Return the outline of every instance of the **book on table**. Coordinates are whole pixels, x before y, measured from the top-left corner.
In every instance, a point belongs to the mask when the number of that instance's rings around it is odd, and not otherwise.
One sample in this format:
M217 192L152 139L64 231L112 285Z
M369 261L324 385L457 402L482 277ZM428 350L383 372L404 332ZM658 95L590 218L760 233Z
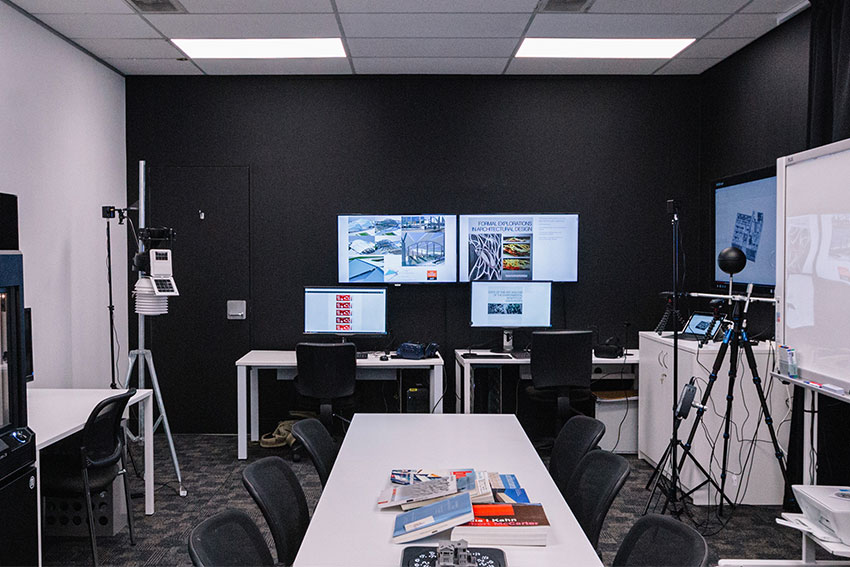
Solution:
M491 486L495 502L516 503L531 503L526 491L520 485L515 475L511 474L501 474L491 472L489 475L489 482Z
M513 545L546 546L550 526L542 505L537 503L523 504L495 503L497 504L477 504L473 506L474 519L453 529L451 535L452 540L464 539L471 545Z
M394 528L392 539L393 543L403 543L427 537L452 528L470 521L474 518L471 499L469 493L463 493L419 508L398 514L395 519Z
M402 485L394 484L382 492L377 501L378 508L382 509L421 501L425 501L457 494L457 480L453 477L442 477L436 479Z
M431 474L437 474L444 478L456 477L457 489L457 493L469 493L473 503L489 503L494 502L493 492L490 486L488 473L483 471L475 471L471 469L465 469L462 471L435 471ZM447 498L449 496L439 496L427 500L404 503L401 506L403 510L409 510Z

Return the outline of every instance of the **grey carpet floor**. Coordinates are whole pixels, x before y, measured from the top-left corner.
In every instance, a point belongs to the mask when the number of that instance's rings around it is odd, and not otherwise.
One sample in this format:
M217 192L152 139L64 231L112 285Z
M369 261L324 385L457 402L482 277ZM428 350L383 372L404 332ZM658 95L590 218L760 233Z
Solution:
M157 434L155 446L156 514L145 517L143 497L133 499L137 545L131 547L126 529L114 536L98 538L99 557L102 565L191 565L186 545L189 532L201 520L225 508L237 508L248 512L263 531L272 550L273 544L261 514L242 485L241 472L247 463L264 456L276 454L286 457L300 480L312 513L322 492L319 480L309 458L295 464L288 459L288 449L263 449L255 445L249 446L248 461L236 460L236 436L212 435L174 435L187 497L178 497L176 479L165 438ZM778 507L738 506L722 530L716 520L699 528L706 533L717 532L706 538L710 548L710 562L715 565L719 558L800 559L801 539L793 530L776 525L774 520L780 512ZM625 486L614 502L601 533L599 548L604 564L610 565L622 538L636 519L642 514L649 493L644 489L652 469L645 463L630 456L632 472ZM87 537L47 537L44 541L44 565L84 565L92 563ZM691 518L684 516L686 522L705 524L707 508L690 506ZM141 494L144 485L139 478L132 478L131 492ZM134 447L133 451L141 473L140 448ZM569 558L565 557L564 566L570 565Z

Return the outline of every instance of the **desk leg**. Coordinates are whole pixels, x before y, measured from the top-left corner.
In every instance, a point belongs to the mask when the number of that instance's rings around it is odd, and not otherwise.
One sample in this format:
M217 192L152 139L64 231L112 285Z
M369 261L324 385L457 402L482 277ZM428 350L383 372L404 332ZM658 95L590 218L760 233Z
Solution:
M463 405L463 413L473 413L473 402L474 372L472 364L464 364L464 374L463 378L464 382Z
M35 463L36 469L36 481L37 503L37 538L38 556L37 563L38 567L42 567L42 514L40 476L41 471L40 460L40 450L36 449L36 459Z
M251 368L250 375L250 405L251 427L251 441L259 441L259 405L258 382L258 368Z
M463 390L462 385L462 367L456 358L455 361L455 413L458 414L463 413L464 409L462 406L462 394Z
M443 365L433 365L431 368L431 406L433 413L443 413L444 396L443 391L444 387L443 382Z
M803 484L816 484L816 467L817 463L813 457L813 450L817 451L817 404L818 398L815 392L808 388L804 388L804 411L813 410L809 416L804 417L803 430ZM814 438L814 444L811 442Z
M244 366L237 366L237 457L241 460L247 459L247 393L248 385L247 368Z
M152 395L143 400L144 420L144 471L145 493L145 514L150 515L154 514L154 445L153 424L154 420L153 405L154 396Z

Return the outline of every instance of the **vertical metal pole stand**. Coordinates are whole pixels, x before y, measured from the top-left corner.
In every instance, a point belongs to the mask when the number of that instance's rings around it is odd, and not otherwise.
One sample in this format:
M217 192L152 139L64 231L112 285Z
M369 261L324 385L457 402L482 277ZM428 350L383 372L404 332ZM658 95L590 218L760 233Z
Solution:
M172 461L178 481L178 494L182 497L187 496L187 492L183 485L179 464L164 404L162 397L151 351L147 349L130 351L128 369L124 384L125 388L129 385L133 370L138 360L140 366L146 365L151 377L151 382L156 402L160 412L159 416L152 426L154 433L162 422L170 449ZM127 431L132 441L137 442L140 438ZM140 370L140 379L139 388L144 388L144 379ZM145 443L154 441L145 439ZM147 416L151 420L154 416Z

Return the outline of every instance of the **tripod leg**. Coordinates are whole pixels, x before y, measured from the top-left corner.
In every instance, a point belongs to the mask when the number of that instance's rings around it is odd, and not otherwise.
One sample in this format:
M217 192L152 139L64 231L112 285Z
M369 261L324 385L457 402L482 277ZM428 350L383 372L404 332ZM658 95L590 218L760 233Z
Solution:
M784 455L779 444L765 395L761 378L759 377L757 365L753 351L745 330L743 332L743 347L756 389L764 416L764 421L767 426L775 452L776 457L782 474L784 483L788 485L788 478L784 459Z
M147 365L150 372L152 385L160 413L160 417L163 423L166 435L169 445L172 459L179 486L178 492L180 496L186 496L187 492L183 486L182 479L177 456L164 404L159 386L158 379L150 351L145 351L144 354Z
M721 494L725 497L725 487L727 475L727 467L729 451L730 429L733 406L735 380L737 373L737 362L740 332L740 318L735 321L735 328L733 333L730 356L728 379L729 380L726 401L726 409L724 421L723 450L721 473ZM724 501L722 497L719 504L719 513L722 517Z
M670 445L669 442L658 463L655 467L645 487L646 490L649 490L654 483L656 476L660 474L664 464L668 458L670 451Z

